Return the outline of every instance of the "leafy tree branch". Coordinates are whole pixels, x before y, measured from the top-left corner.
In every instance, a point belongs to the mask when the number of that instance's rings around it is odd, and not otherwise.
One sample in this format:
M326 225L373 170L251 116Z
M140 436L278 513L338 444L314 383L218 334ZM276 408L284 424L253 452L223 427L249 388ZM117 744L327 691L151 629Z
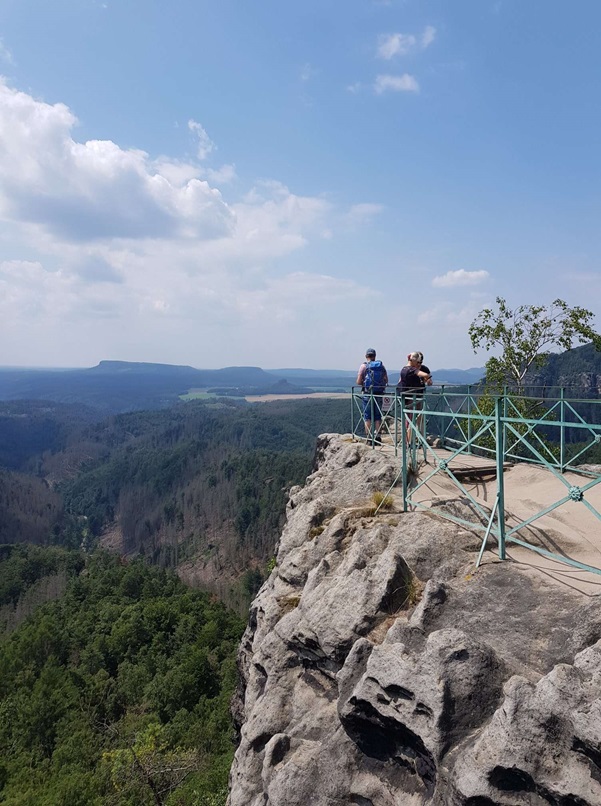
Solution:
M500 349L500 356L492 356L486 363L486 375L488 383L500 385L511 384L519 394L523 392L526 376L531 369L545 365L552 346L568 351L575 344L592 342L597 350L601 350L601 337L593 327L594 313L580 306L570 307L564 300L556 299L550 306L538 305L521 305L514 309L509 308L504 298L496 297L496 308L484 308L471 324L468 331L474 353L479 349L491 350Z

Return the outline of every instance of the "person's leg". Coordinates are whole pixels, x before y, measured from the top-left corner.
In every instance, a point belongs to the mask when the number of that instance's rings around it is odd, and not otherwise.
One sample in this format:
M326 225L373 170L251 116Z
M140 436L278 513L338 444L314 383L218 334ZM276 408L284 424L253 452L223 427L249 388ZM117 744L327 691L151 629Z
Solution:
M405 414L406 420L406 429L405 427L406 435L406 441L408 445L411 440L411 425L413 418L413 412L406 410ZM413 404L410 398L405 398L405 407L412 409Z
M407 427L407 442L411 443L412 433L414 429L420 430L421 426L421 419L422 415L419 413L422 408L423 402L417 395L413 395L411 398L407 398L405 404L409 411L406 411Z
M371 397L367 395L363 397L363 411L364 427L366 436L369 436L371 432Z
M423 398L421 397L416 400L416 415L415 422L418 433L421 433L423 424L423 413L421 413L423 408Z
M374 396L374 435L377 440L379 437L382 425L382 397L382 395Z

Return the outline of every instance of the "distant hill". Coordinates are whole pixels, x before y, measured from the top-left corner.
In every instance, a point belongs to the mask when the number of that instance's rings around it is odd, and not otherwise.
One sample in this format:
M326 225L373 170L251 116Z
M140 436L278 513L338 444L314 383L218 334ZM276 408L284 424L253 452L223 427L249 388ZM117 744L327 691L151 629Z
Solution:
M287 369L275 369L266 371L279 377L290 379L299 379L303 380L310 378L317 380L325 378L331 378L344 379L356 376L356 371L348 370L326 369L289 368Z
M337 388L343 391L348 390L355 382L357 371L333 370L296 369L277 369L267 371L292 383L302 384L306 386L329 388ZM472 368L467 370L457 369L441 369L433 370L433 376L436 384L450 384L467 385L478 382L483 377L485 372L484 368ZM397 383L400 373L400 369L388 369L389 380L392 385Z
M298 368L292 368L288 369L282 369L268 370L268 373L291 384L296 384L315 389L325 389L333 391L348 391L354 383L356 376L356 371L334 370L322 370Z
M562 353L554 353L550 355L545 366L530 373L527 378L528 387L534 391L542 389L546 389L548 393L554 394L563 387L569 397L576 397L597 398L601 396L601 352L596 350L592 344L587 344Z
M96 367L62 371L50 370L0 370L0 400L49 400L61 403L86 405L107 413L117 413L145 409L155 409L170 405L191 389L209 389L213 387L240 387L258 394L271 389L274 384L274 376L257 367L228 367L216 370L201 370L190 367L161 364L113 361L101 361Z
M468 385L476 383L484 377L485 371L483 366L478 368L472 368L465 370L453 368L451 369L441 369L433 370L433 376L435 384L449 384Z
M103 360L97 366L82 369L52 370L0 368L0 401L29 400L45 400L63 404L87 406L106 414L160 408L171 405L192 389L209 391L221 395L283 394L294 395L323 390L348 392L355 381L357 371L292 368L267 371L253 366L234 366L217 369L199 369L187 366L152 363ZM467 384L476 382L483 375L483 369L476 368L468 370L434 370L435 383ZM400 370L389 370L389 376L392 384L396 383Z

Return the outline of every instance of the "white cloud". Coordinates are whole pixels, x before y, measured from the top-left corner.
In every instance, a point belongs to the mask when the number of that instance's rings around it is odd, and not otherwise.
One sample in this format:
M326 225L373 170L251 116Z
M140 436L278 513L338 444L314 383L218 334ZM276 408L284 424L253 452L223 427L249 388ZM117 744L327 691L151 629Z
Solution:
M415 47L417 43L417 38L413 35L398 33L387 34L379 37L377 52L378 57L386 60L390 60L397 55L403 55L407 53Z
M374 85L374 90L376 94L380 95L388 91L399 92L410 92L419 93L419 85L415 77L406 73L401 75L392 75L386 74L377 76Z
M343 306L357 300L366 300L380 296L379 292L361 285L351 280L337 278L327 275L304 272L294 272L287 275L267 280L262 288L239 294L236 299L236 306L240 314L249 319L259 319L268 314L281 321L286 322L306 317L308 310L313 316L318 309L328 310L332 305Z
M377 54L378 58L389 60L397 56L404 56L416 50L423 50L429 47L435 39L437 31L433 25L427 25L421 35L407 34L398 32L380 35L378 39Z
M215 184L226 184L234 181L237 177L235 165L231 164L225 164L217 169L207 169L207 176L209 180Z
M215 145L211 140L203 126L191 118L188 122L188 128L198 140L196 146L198 159L203 160L215 149Z
M435 26L428 25L424 30L421 36L421 45L424 49L428 47L433 43L436 37L437 32Z
M202 173L197 164L187 163L182 161L174 160L167 157L161 157L153 162L153 167L155 171L166 179L169 183L175 187L182 187L192 180L199 177Z
M348 85L347 84L346 90L352 94L356 94L361 90L362 86L361 82L355 82L355 83Z
M348 234L349 222L359 229L381 210L376 203L360 203L344 210L324 196L298 194L274 179L256 182L249 192L226 202L219 190L237 177L233 164L216 168L167 156L153 159L143 151L122 148L110 141L79 142L74 138L76 117L64 104L50 105L0 83L0 235L5 253L21 258L0 263L0 364L89 364L106 357L203 365L202 345L219 339L218 362L252 361L252 351L275 339L283 361L289 347L299 355L315 348L347 318L349 303L373 294L366 284L314 268L302 252L311 244Z
M469 286L479 285L489 279L489 272L484 270L474 271L468 271L461 269L454 271L449 271L445 274L434 277L432 281L432 286L437 287L446 287Z
M7 64L11 66L15 64L13 56L9 49L7 48L2 39L0 39L0 60Z
M75 141L70 134L78 121L64 104L45 104L0 82L0 140L3 146L0 155L0 217L17 222L33 224L57 238L84 241L109 238L175 237L219 238L231 231L235 224L233 213L218 191L197 178L190 178L182 185L174 185L167 176L163 175L145 152L132 149L124 150L111 141L92 140L82 143Z

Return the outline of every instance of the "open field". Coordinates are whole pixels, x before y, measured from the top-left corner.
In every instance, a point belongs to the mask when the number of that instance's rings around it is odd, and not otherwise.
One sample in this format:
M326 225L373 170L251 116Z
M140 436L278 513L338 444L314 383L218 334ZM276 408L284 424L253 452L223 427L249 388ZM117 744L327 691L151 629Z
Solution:
M200 399L207 399L216 397L217 396L204 390L191 389L189 392L183 395L180 395L180 399L186 401Z
M287 400L322 399L349 398L349 393L339 392L314 392L316 393L298 394L276 394L254 395L249 395L244 398L248 402L268 402L278 400Z
M241 396L237 397L232 395L227 397L234 397L237 399L244 399L248 402L255 403L285 400L327 399L342 398L348 398L350 393L344 392L331 392L324 391L304 394L270 394ZM199 399L209 399L221 396L204 390L191 389L187 394L179 396L181 400L187 401Z

